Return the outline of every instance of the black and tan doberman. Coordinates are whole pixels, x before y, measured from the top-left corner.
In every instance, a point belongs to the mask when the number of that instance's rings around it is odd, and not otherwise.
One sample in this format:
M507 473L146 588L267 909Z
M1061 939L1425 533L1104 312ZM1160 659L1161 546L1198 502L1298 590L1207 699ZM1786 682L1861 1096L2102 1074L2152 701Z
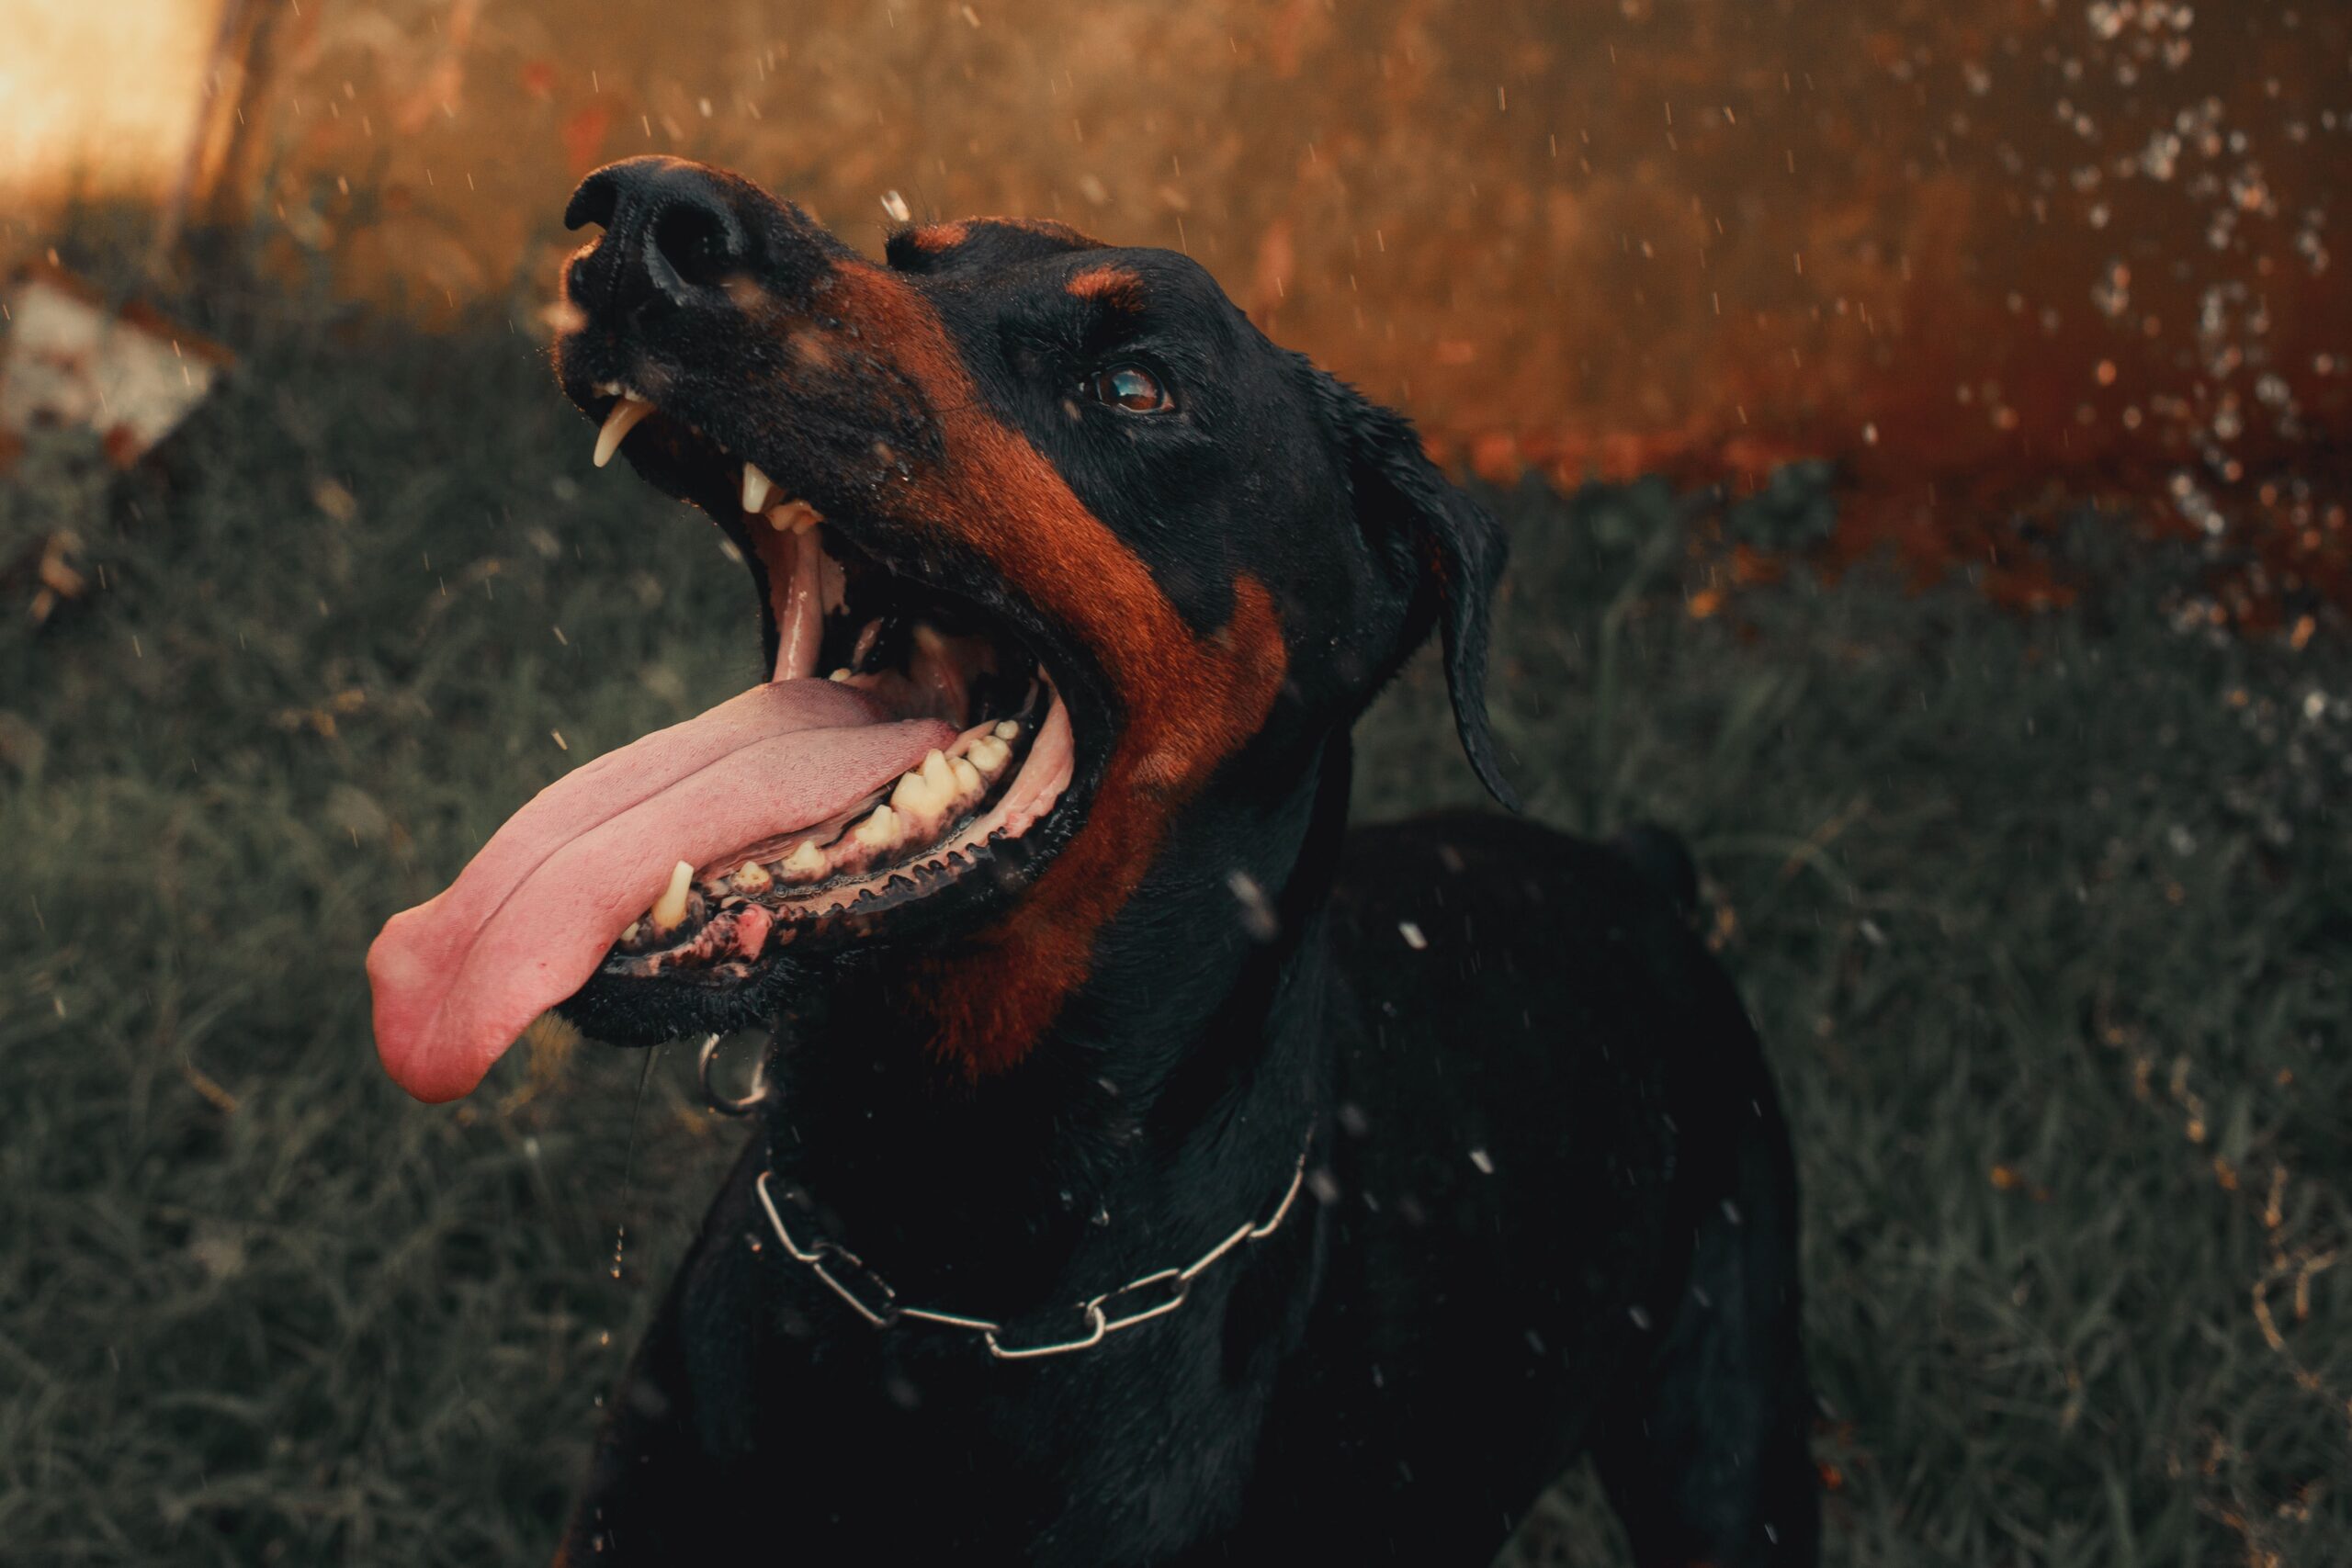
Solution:
M978 220L900 231L878 265L741 177L650 157L591 175L567 217L603 232L568 263L557 361L563 389L650 483L708 512L752 567L767 677L736 699L581 768L519 811L441 897L393 919L369 954L380 1055L398 1081L429 1100L467 1093L529 1019L550 1006L623 1044L766 1025L776 1040L752 1137L617 1392L563 1551L569 1563L1483 1563L1552 1477L1589 1451L1645 1563L1810 1563L1817 1541L1788 1144L1758 1043L1733 988L1688 929L1689 863L1664 835L1596 845L1493 813L1348 831L1351 723L1435 626L1470 762L1507 805L1482 701L1488 606L1505 551L1496 523L1430 466L1408 423L1265 339L1187 257L1104 245L1055 223Z

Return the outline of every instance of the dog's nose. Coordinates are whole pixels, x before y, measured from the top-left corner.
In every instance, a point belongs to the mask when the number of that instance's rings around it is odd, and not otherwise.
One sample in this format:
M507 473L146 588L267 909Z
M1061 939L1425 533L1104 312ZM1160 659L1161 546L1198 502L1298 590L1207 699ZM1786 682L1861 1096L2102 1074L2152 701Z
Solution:
M645 155L611 164L591 174L573 193L564 215L568 230L594 224L605 230L601 241L571 261L568 288L573 303L589 311L618 321L649 305L684 305L717 296L725 279L743 270L749 259L747 235L727 191L710 171L684 160Z

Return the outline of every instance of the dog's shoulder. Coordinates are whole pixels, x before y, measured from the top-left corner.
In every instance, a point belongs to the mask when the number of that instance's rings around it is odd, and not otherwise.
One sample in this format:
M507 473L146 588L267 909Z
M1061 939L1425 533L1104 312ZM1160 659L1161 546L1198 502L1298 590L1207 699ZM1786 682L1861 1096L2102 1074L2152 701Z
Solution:
M1485 993L1499 1000L1544 1003L1572 988L1587 1008L1645 1010L1661 993L1686 991L1693 973L1714 968L1689 928L1697 897L1696 869L1681 841L1662 829L1639 825L1605 842L1568 835L1521 818L1456 809L1354 829L1343 852L1332 899L1337 941L1346 964L1379 983L1400 976L1407 990Z
M1677 1210L1683 1091L1693 1059L1743 1049L1738 1005L1672 896L1675 879L1623 850L1500 815L1453 811L1354 829L1342 851L1328 912L1328 947L1336 982L1327 1020L1337 1102L1324 1197L1330 1209L1335 1338L1347 1350L1384 1366L1445 1360L1448 1381L1487 1391L1537 1387L1506 1354L1535 1355L1495 1324L1524 1329L1559 1398L1596 1385L1628 1347L1634 1310L1672 1268L1690 1226ZM1377 1400L1362 1419L1392 1418Z
M1696 876L1678 841L1658 829L1597 842L1498 814L1458 810L1354 830L1343 852L1330 906L1332 954L1343 999L1334 1018L1343 1092L1391 1123L1408 1121L1428 1153L1457 1156L1479 1136L1515 1145L1552 1171L1539 1185L1592 1182L1606 1166L1610 1184L1659 1178L1674 1162L1675 1131L1710 1083L1744 1082L1758 1045L1736 991L1690 924Z

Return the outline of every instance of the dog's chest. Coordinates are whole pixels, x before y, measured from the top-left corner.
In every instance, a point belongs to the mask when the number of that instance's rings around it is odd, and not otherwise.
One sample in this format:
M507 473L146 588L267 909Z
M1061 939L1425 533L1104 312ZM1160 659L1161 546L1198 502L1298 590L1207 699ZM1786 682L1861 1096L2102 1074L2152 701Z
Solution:
M823 1501L799 1527L829 1545L816 1556L914 1562L978 1553L1042 1564L1152 1562L1213 1533L1238 1513L1256 1460L1279 1361L1277 1338L1297 1327L1285 1286L1270 1277L1307 1258L1315 1238L1310 1225L1283 1256L1251 1259L1267 1272L1207 1280L1181 1310L1070 1355L1023 1364L994 1359L976 1335L906 1323L879 1330L857 1318L775 1247L750 1247L758 1232L746 1223L713 1227L712 1238L739 1234L690 1261L677 1302L696 1449L754 1487L788 1476L794 1495Z

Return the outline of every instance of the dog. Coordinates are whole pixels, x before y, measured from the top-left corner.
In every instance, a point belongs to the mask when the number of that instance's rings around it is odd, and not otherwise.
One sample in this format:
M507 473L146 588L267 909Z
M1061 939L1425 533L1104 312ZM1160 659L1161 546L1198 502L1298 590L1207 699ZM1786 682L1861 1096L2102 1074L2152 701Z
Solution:
M1562 1469L1589 1452L1643 1564L1809 1564L1819 1530L1799 1316L1793 1161L1758 1043L1732 987L1692 932L1690 861L1663 832L1589 843L1498 813L1454 812L1350 832L1350 726L1434 627L1464 751L1494 796L1512 806L1483 703L1487 624L1506 545L1497 523L1430 464L1410 423L1265 338L1187 256L1104 244L1055 222L980 219L901 229L876 264L749 180L689 162L645 156L593 173L570 200L567 226L602 231L566 263L555 362L562 390L648 481L708 513L743 556L760 604L764 680L735 700L582 767L525 807L440 897L393 918L368 954L379 1054L397 1081L429 1101L469 1092L528 1020L548 1008L623 1045L761 1026L774 1032L756 1127L612 1401L560 1562L1485 1563Z

